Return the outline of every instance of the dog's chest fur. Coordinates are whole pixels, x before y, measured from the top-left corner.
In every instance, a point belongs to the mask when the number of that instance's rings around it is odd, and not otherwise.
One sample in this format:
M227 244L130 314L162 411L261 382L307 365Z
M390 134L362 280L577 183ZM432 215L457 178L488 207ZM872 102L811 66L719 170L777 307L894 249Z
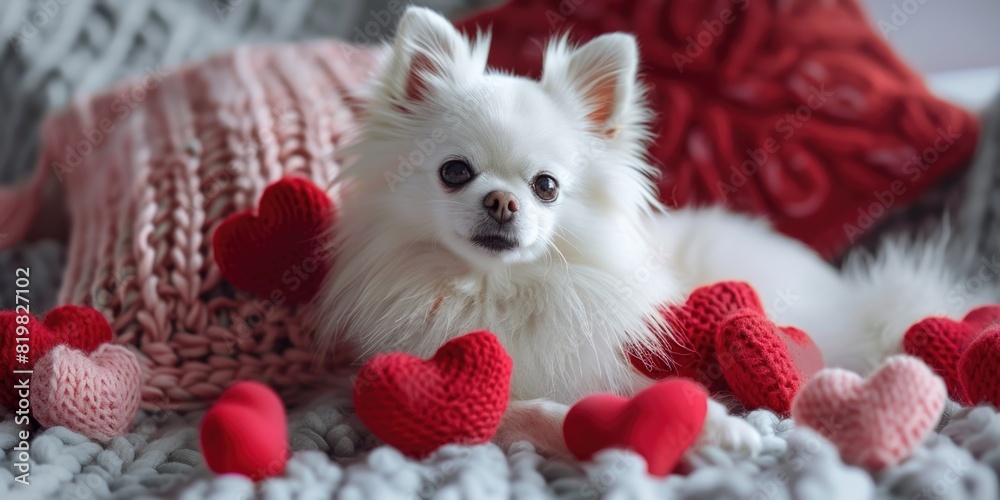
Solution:
M355 265L344 267L344 278L335 283L332 317L339 318L347 340L362 347L366 357L379 352L400 351L428 358L447 341L468 332L485 329L495 333L513 359L512 398L521 399L545 398L570 404L587 393L606 392L630 393L647 382L630 367L624 349L650 338L650 322L656 322L656 298L665 292L655 279L644 286L624 288L616 277L590 267L554 262L548 266L515 267L492 275L477 271L457 273L449 266L428 262L418 257L396 260L387 265L373 265L366 270Z

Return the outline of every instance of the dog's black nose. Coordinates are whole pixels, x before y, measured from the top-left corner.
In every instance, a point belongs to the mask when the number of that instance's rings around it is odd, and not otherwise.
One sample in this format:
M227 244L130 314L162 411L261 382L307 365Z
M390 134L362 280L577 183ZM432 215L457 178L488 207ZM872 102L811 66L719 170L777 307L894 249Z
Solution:
M513 193L505 191L493 191L486 196L484 200L484 204L488 212L494 219L502 224L511 220L518 209L518 202Z

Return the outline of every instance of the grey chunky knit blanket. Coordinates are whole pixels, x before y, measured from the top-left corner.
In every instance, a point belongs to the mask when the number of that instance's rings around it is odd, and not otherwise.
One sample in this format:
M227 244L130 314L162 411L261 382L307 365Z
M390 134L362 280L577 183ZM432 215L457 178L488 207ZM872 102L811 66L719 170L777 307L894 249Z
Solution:
M991 407L964 409L945 419L941 431L930 438L909 461L875 476L842 463L832 444L808 429L796 429L793 420L783 420L768 411L751 412L746 419L764 434L764 453L753 459L741 458L708 446L685 457L693 473L660 478L647 476L643 460L630 452L615 450L600 453L592 463L571 463L539 456L528 443L517 443L506 453L494 445L444 447L424 461L409 460L368 434L350 409L350 380L345 376L337 387L315 396L314 403L292 411L289 432L293 455L283 475L256 484L241 476L214 476L204 468L197 442L197 423L201 414L140 414L133 431L103 446L64 428L47 429L32 441L31 487L16 484L8 461L0 467L0 497L20 499L89 498L276 499L332 498L343 499L400 499L423 498L460 499L556 498L575 499L612 498L720 499L725 498L797 499L940 498L996 499L1000 493L1000 415ZM9 418L0 425L0 448L10 456L17 428Z

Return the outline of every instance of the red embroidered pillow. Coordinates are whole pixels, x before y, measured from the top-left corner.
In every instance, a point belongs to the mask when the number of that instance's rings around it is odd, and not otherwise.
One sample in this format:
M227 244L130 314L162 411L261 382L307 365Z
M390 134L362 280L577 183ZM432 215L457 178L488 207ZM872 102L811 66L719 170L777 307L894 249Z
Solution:
M778 229L831 256L844 249L888 211L915 200L931 187L961 168L975 149L979 124L971 114L932 96L919 78L893 52L869 22L856 0L722 0L711 2L668 0L514 0L497 9L480 14L458 24L468 32L493 26L492 66L536 77L540 69L543 43L552 34L569 30L574 41L582 42L604 32L629 31L637 34L652 106L657 115L651 156L662 167L661 197L668 207L722 202L734 209L769 216Z

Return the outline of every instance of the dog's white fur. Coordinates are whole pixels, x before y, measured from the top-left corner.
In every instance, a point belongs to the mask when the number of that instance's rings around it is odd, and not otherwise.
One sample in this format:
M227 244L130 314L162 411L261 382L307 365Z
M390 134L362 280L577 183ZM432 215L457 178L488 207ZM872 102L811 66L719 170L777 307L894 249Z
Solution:
M656 310L665 304L681 303L694 287L722 280L746 280L755 287L776 323L798 326L813 336L829 364L865 372L886 355L899 350L902 334L912 322L933 314L959 314L975 302L945 300L955 281L943 264L943 253L932 245L916 256L898 244L887 248L878 262L858 262L842 275L802 244L775 233L765 223L718 209L666 211L657 201L645 150L650 115L637 80L638 54L634 38L624 34L603 35L577 49L558 38L547 48L540 82L487 70L488 35L469 42L439 15L423 8L410 8L403 17L344 173L335 239L334 266L314 306L321 341L345 340L359 347L364 357L390 350L427 357L448 340L473 330L490 329L514 359L511 404L497 439L502 444L526 437L549 451L562 452L560 425L567 405L594 391L629 395L653 383L630 367L624 348L651 342L651 325L667 329ZM482 200L494 189L514 192L519 208L509 228L520 244L512 250L489 251L469 241L489 220ZM754 451L760 438L744 421L728 416L722 406L713 402L702 440ZM459 190L446 190L438 176L441 164L456 157L469 161L476 178ZM551 204L533 195L531 180L543 171L559 180L559 197Z

